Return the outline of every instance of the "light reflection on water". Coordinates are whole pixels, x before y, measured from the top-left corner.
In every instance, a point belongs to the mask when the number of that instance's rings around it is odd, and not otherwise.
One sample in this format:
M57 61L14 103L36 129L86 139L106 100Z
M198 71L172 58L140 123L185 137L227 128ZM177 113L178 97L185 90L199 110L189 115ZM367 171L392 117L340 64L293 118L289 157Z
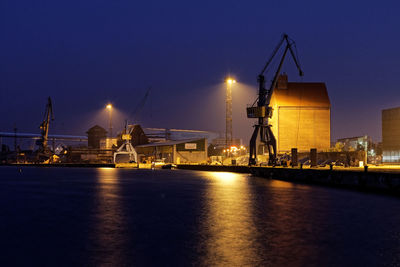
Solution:
M0 168L0 266L185 266L189 265L204 266L398 266L400 262L400 207L398 198L313 186L299 185L254 177L244 174L171 170L140 170L61 168L25 168L21 173L14 167Z
M205 176L210 182L206 190L204 218L201 223L201 233L204 243L199 244L204 246L206 251L202 261L206 265L213 265L217 263L228 266L243 266L251 263L253 259L257 259L253 244L255 237L256 230L252 220L252 210L247 181L240 175L235 173L221 172L208 172Z
M306 186L297 186L301 192L300 196L295 191L286 191L297 187L287 182L271 181L274 190L268 187L259 187L254 184L255 178L241 174L225 172L202 173L209 182L206 189L204 215L200 228L200 234L203 239L199 246L206 251L201 261L206 265L245 266L283 265L298 266L316 259L312 244L307 244L309 232L307 228L310 222L303 218L309 218L309 210L302 207L310 205L309 198L313 194L308 194L310 188ZM260 183L265 185L264 181Z
M126 262L124 249L127 245L126 240L126 225L124 216L124 212L121 193L120 174L116 168L97 168L97 182L96 191L94 199L95 202L94 221L93 233L91 235L94 243L93 256L93 261L99 263L108 265L121 266Z

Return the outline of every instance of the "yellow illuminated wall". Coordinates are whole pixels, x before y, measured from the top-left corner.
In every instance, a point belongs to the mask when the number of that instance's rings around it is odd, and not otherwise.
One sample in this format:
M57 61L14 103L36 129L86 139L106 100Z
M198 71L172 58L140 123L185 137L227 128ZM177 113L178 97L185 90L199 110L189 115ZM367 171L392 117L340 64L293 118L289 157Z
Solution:
M385 163L400 163L400 107L382 110L382 138L383 154L382 161Z
M273 109L273 115L269 122L272 124L272 130L277 140L277 147L278 153L290 152L292 148L297 148L299 152L303 152L310 151L311 148L315 148L319 151L327 151L330 147L330 103L326 88L324 83L287 83L286 89L275 89L274 93L271 100L271 105Z
M273 128L274 135L277 139L277 148L280 153L285 152L289 152L292 148L296 148L300 151L308 151L312 148L317 148L317 150L322 151L328 150L330 146L330 112L329 108L315 107L279 107L275 115L277 123L274 123Z

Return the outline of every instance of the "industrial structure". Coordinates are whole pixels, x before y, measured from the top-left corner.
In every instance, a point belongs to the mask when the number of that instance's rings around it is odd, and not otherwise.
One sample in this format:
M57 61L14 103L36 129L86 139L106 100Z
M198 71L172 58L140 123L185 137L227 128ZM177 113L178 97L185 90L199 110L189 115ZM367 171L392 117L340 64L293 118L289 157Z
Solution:
M111 138L113 137L112 130L113 130L112 123L112 111L113 107L111 103L110 103L106 105L106 109L108 110L109 114L109 129L108 134L109 132L109 137Z
M226 81L227 88L226 89L226 120L225 141L225 149L228 149L232 144L233 132L232 127L233 129L232 122L232 85L236 83L236 80L235 80L231 78L227 78Z
M209 142L219 136L219 134L214 132L197 130L176 129L162 128L143 128L144 133L150 143L157 142L164 142L170 140L175 141L180 140L205 138Z
M288 76L284 74L278 77L277 85L271 96L270 106L273 111L270 121L272 125L272 131L276 139L276 145L277 153L281 154L290 152L292 148L297 148L297 152L307 152L314 148L320 151L327 151L330 147L330 112L331 106L327 90L325 83L295 82L288 82Z
M277 160L277 154L276 139L269 123L269 120L272 116L273 109L270 105L272 95L277 83L279 74L280 74L284 60L289 50L298 70L300 76L303 76L303 72L300 67L298 60L293 50L293 46L295 46L294 41L289 39L288 35L284 34L268 60L258 76L259 91L257 100L253 104L252 106L247 108L247 114L248 118L258 118L258 123L254 126L255 128L253 134L250 140L250 146L249 165L253 165L257 163L257 138L260 134L260 141L263 148L267 146L269 157L268 161L269 165L275 165ZM274 75L270 86L268 90L265 87L265 74L276 54L277 54L283 43L285 43L285 48L277 69Z
M226 149L226 139L224 138L216 138L211 140L211 146L212 144L215 148L216 149ZM232 138L230 143L230 147L231 146L239 147L243 145L242 139L238 138Z
M130 125L126 124L124 130L116 137L110 138L105 129L98 125L93 126L87 132L88 147L70 147L66 155L67 161L72 162L105 163L140 163L144 162L149 163L153 162L166 163L203 163L207 162L207 137L212 138L217 134L204 131L186 130L155 128L143 128L139 125Z
M207 149L207 139L203 138L199 138L195 139L191 139L173 141L159 142L136 146L135 148L139 156L139 162L149 162L172 163L176 164L187 163L206 163L208 158Z
M354 137L342 138L337 140L337 143L341 143L343 145L342 150L345 151L357 151L368 149L372 146L372 139L369 135L365 135L363 136L358 136Z
M48 146L48 136L50 124L50 120L54 120L54 116L53 111L51 98L49 97L48 96L48 101L46 105L45 111L44 118L41 124L40 123L41 138L37 141L37 145L39 146L37 153L37 159L38 161L42 161L46 160L50 158L52 153L51 152L50 148Z
M132 139L132 134L134 127L133 125L128 125L127 120L126 122L124 131L121 136L123 143L117 150L114 154L113 162L116 163L138 163L138 156L135 149L134 148L131 141Z
M383 152L382 157L382 163L400 163L400 107L396 107L398 108L393 108L382 110L382 148Z
M92 127L86 132L88 136L88 146L89 148L100 149L100 144L101 140L106 138L107 136L107 132L105 129L98 125L96 125Z

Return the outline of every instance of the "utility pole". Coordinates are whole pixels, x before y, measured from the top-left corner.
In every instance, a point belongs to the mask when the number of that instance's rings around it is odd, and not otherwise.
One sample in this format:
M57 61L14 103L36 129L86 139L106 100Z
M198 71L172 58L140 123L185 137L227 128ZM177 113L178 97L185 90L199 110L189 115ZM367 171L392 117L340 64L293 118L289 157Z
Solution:
M364 140L364 144L364 166L367 166L368 165L367 161L368 163L368 137L366 134L364 137L365 142Z
M14 151L17 152L17 129L15 124L14 127Z

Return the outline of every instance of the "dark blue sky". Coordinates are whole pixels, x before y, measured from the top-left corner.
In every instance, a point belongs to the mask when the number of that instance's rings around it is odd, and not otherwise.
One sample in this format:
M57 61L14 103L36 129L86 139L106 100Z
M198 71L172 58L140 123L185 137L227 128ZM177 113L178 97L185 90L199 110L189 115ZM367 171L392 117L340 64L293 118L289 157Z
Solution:
M47 96L52 96L56 120L51 131L57 133L83 134L93 123L107 124L104 105L110 101L118 108L121 120L133 111L143 97L148 86L152 87L149 98L140 115L130 119L149 127L164 127L224 131L224 77L230 72L241 82L234 89L234 135L248 141L252 123L245 118L245 105L254 101L256 94L256 76L284 31L296 41L302 67L305 73L303 81L326 82L332 103L332 138L369 134L378 142L381 137L381 109L400 106L400 33L399 5L394 1L295 1L84 1L34 1L2 0L0 7L0 131L11 131L15 124L23 132L35 132L41 121ZM295 74L293 62L288 58L284 68L290 75L288 80L301 81ZM115 129L122 127L122 122L116 121Z

